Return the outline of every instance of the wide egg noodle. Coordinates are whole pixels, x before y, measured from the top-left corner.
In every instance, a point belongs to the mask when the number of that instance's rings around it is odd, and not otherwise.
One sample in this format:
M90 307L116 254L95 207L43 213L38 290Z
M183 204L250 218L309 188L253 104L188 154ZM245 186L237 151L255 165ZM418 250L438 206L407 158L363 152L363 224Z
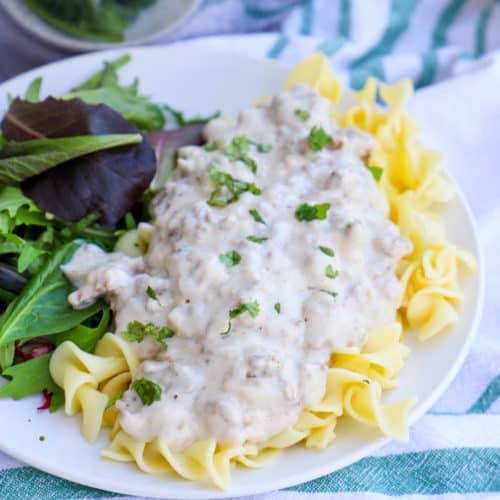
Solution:
M368 79L363 89L357 93L355 102L344 114L335 107L342 97L342 88L323 55L315 54L300 63L292 70L286 83L287 89L298 83L306 83L332 102L334 116L342 126L355 126L373 135L378 145L369 158L369 165L382 167L384 171L380 184L389 202L391 219L413 243L413 253L403 259L398 267L398 277L405 289L396 323L371 333L360 350L332 353L323 400L313 408L305 409L294 426L261 443L247 443L239 447L226 447L211 439L199 440L180 452L173 452L160 436L152 442L140 442L123 431L119 423L119 412L112 406L107 408L109 402L127 388L139 363L128 343L113 334L106 334L99 342L94 354L86 353L68 341L57 348L52 357L50 368L54 381L64 389L66 397L65 414L82 413L81 431L86 440L95 441L101 426L111 427L111 443L101 454L114 461L135 463L143 472L154 474L176 474L188 480L207 482L222 489L230 488L231 470L235 463L252 468L264 467L273 461L281 450L302 442L308 448L323 449L335 440L335 429L338 418L349 416L362 423L379 429L386 435L402 441L408 441L407 414L415 399L384 405L381 400L383 391L394 388L408 351L402 341L404 330L415 329L420 339L425 340L444 331L457 320L456 308L462 297L459 284L459 271L462 266L473 271L476 266L474 257L464 250L447 242L443 221L436 212L436 205L448 202L454 195L453 188L441 172L442 155L422 147L418 139L419 128L403 108L413 91L410 80L404 80L392 86L380 84L373 78ZM138 238L137 230L132 237L121 242L134 253ZM384 108L376 104L377 95L385 104Z

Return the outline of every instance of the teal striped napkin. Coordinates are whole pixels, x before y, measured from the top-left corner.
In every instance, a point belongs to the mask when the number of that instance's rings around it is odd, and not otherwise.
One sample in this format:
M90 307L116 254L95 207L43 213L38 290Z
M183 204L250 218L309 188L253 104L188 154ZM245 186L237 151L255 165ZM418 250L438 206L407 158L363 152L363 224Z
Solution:
M492 53L500 44L500 2L485 0L266 0L206 0L199 12L175 33L175 38L232 31L281 28L278 33L232 37L220 36L192 42L260 57L276 58L291 64L315 50L325 53L344 80L357 89L370 74L390 82L405 76L414 78L418 87L427 86L439 80L448 81L429 87L415 97L412 108L417 115L431 108L440 118L447 117L453 132L448 139L463 145L458 156L450 160L449 168L464 190L478 219L487 269L486 307L476 340L462 370L432 410L413 427L409 445L391 443L375 454L330 475L286 490L259 496L261 500L306 500L328 498L343 500L387 499L393 495L403 499L500 499L500 286L499 282L500 200L498 195L500 146L500 53ZM0 498L7 500L109 498L119 496L83 487L45 474L0 454Z

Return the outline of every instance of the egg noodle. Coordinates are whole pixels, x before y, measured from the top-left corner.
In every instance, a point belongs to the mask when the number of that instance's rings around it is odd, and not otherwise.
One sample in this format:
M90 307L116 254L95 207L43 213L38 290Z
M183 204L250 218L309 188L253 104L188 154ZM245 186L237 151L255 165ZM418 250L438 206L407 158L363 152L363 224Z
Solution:
M94 354L86 353L70 342L63 342L52 355L50 369L55 382L64 389L66 398L65 411L67 415L81 414L81 432L88 441L96 441L101 427L110 427L111 444L102 452L102 456L120 462L135 462L142 471L154 474L175 473L188 480L208 482L222 489L230 488L231 470L235 463L252 468L264 467L283 449L300 443L309 448L322 449L334 442L337 419L346 416L378 429L387 436L402 441L408 441L407 413L416 400L411 399L395 404L382 404L381 399L382 392L394 388L408 351L402 340L404 331L415 330L420 340L427 340L457 322L457 306L462 298L458 277L460 265L474 271L476 263L472 255L447 241L443 222L436 212L438 205L448 202L454 195L453 189L441 173L442 158L438 153L424 148L419 141L419 128L404 110L404 104L412 93L412 84L408 79L391 86L382 84L370 78L345 112L341 111L343 102L342 87L331 71L328 61L321 54L314 54L292 70L286 85L290 88L297 83L306 83L332 102L333 117L343 126L355 126L377 138L377 149L371 154L368 164L383 168L383 175L379 183L389 202L391 220L399 226L401 233L413 242L413 252L401 260L397 273L405 289L395 323L372 332L359 352L337 352L332 354L323 400L315 407L305 409L294 426L261 443L249 443L236 447L223 446L212 439L199 440L180 452L174 452L160 437L151 442L140 442L120 429L118 410L109 403L129 387L134 372L140 363L129 343L118 336L108 333L99 341ZM377 94L384 103L383 107L376 104Z

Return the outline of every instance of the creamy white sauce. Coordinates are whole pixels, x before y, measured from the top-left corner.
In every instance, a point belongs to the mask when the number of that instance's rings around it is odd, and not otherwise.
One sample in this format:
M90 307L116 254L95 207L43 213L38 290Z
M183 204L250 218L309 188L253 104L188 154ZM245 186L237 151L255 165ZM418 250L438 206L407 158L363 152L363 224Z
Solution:
M320 401L324 393L328 361L332 351L359 347L370 330L393 321L402 290L394 272L398 260L412 249L408 240L402 238L397 227L388 220L388 205L362 158L375 144L370 136L351 128L340 129L330 116L329 103L310 89L301 87L276 97L269 105L243 111L234 125L223 119L212 120L205 128L207 143L218 141L222 149L209 153L199 146L180 149L176 176L154 200L154 222L151 242L144 258L105 253L92 245L82 247L64 271L78 288L70 297L71 304L78 308L104 295L115 313L116 333L120 334L132 320L173 328L176 332L165 350L151 339L132 344L143 363L134 378L146 377L162 386L162 399L149 406L144 406L133 389L128 391L118 404L122 429L138 439L151 440L160 435L177 451L200 438L213 437L225 444L262 441L294 424L302 410ZM244 192L238 201L220 209L206 204L215 186L207 174L213 161L237 179L255 183L262 191L260 197ZM256 142L273 145L269 153L249 152L259 168L255 176L243 162L230 162L222 150L236 136L245 136ZM327 219L300 223L293 214L302 203L331 203ZM335 146L312 152L306 140L313 125L321 127L334 138ZM257 301L261 310L255 319L246 313L232 320L232 331L225 336L230 311L243 303ZM241 255L241 263L229 268L218 257L233 249ZM267 224L257 223L248 212L256 208ZM311 113L306 122L295 115L297 108ZM247 240L249 235L269 238L260 245ZM330 280L325 272L329 263L339 276ZM334 258L319 251L319 245L334 249ZM156 291L158 302L147 295L148 285ZM336 298L320 290L337 292ZM276 302L282 306L280 315L275 309Z

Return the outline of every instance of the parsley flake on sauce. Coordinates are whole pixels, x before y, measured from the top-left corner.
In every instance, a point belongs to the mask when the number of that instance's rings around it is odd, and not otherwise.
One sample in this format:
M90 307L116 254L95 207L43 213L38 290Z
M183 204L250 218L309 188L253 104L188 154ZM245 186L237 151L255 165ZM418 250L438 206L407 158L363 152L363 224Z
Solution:
M260 307L258 301L251 301L253 302L244 303L234 309L230 311L229 315L231 319L233 319L242 314L246 312L253 318L257 317L260 311Z
M297 220L302 221L325 220L327 216L327 213L331 205L327 203L313 205L305 204L300 205L295 212L295 216Z
M330 257L334 257L335 254L333 249L330 248L325 246L320 246L317 248L319 248L321 252Z
M376 182L379 182L382 177L384 169L382 167L374 166L369 166L368 168Z
M232 250L224 254L219 255L219 260L228 267L232 267L238 264L241 260L241 255L236 251Z
M307 111L303 109L295 109L294 114L303 121L307 121L310 117L310 113Z
M105 409L108 409L114 406L117 401L122 399L124 393L122 391L118 393L116 397L110 399L107 404L106 403Z
M148 286L146 292L149 297L154 300L160 305L162 305L161 304L157 295L156 291L150 286Z
M213 142L208 144L207 143L204 147L205 151L210 152L212 152L218 150L220 146L220 143L216 141Z
M237 201L242 193L247 192L257 196L261 194L261 190L253 183L249 183L235 178L223 171L221 166L212 161L209 172L209 176L213 183L218 186L211 194L210 198L207 202L210 206L219 207L225 207L229 204ZM220 198L223 188L233 195L228 199L224 199Z
M333 266L329 264L326 268L325 273L326 277L333 279L337 278L339 274L339 271L333 269Z
M329 295L334 298L337 297L338 293L333 291L331 291L324 289L320 289L320 292L322 292Z
M310 132L308 139L311 149L316 152L320 151L329 145L333 143L333 138L325 132L324 128L318 127L313 127Z
M251 235L246 238L246 239L254 243L260 244L269 239L266 237L260 237L253 235Z
M279 303L275 303L274 306L275 312L276 310L277 314L280 314L281 312L281 304Z
M160 386L154 382L146 378L141 378L134 381L132 385L132 389L135 390L144 405L150 406L156 401L161 400L162 390Z
M266 224L265 220L262 217L258 211L254 209L250 209L249 212L250 214L256 222L263 224Z
M122 337L129 342L140 342L144 340L147 335L149 335L156 341L166 348L167 346L164 340L175 335L175 331L167 327L158 328L157 326L152 323L144 324L138 321L132 321L127 326L127 330L122 333Z

